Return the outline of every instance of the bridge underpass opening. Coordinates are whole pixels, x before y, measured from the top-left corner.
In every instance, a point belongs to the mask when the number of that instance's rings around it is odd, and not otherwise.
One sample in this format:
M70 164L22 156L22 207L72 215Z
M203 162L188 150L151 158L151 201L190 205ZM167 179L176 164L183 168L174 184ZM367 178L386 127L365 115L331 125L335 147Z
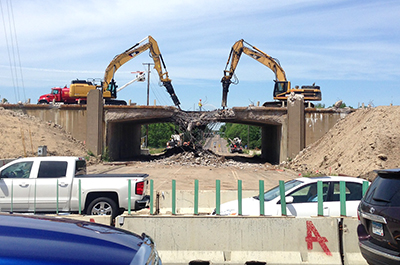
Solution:
M250 130L251 132L252 128L257 128L261 131L260 135L261 139L261 158L266 162L273 164L279 164L281 160L281 146L285 142L282 138L282 125L270 124L266 124L262 125L258 124L254 124L230 123L240 126L239 128L233 128L234 134L228 132L229 128L226 129L226 137L229 138L240 137L243 148L247 147L254 150L254 135L251 135ZM257 148L260 148L259 144ZM250 143L253 142L253 144Z
M282 133L282 126L280 125L265 125L263 126L262 127L262 158L266 160L266 162L268 162L272 164L279 164L280 162L281 145Z
M102 151L108 153L109 158L114 161L128 160L140 155L141 153L140 147L141 143L141 124L134 122L111 122L106 125L107 134L106 145L108 150Z
M106 140L105 138L107 148L103 151L103 155L108 155L111 160L116 161L124 161L133 159L141 155L141 128L143 124L137 122L129 121L122 122L120 121L106 123ZM260 128L261 132L261 157L263 160L272 164L280 164L280 157L282 141L282 125L263 125L261 126L254 126ZM242 132L242 143L243 147L249 144L248 136L243 136ZM216 128L208 128L214 130L219 127L220 126L215 126ZM248 128L244 133L247 135Z

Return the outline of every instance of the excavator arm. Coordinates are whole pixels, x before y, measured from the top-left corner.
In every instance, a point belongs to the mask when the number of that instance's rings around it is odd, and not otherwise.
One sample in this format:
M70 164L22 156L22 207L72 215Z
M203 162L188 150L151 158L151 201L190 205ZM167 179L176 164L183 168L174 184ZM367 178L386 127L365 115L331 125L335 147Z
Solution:
M272 70L275 74L276 81L282 82L282 84L288 83L285 72L278 62L270 56L254 46L248 43L241 39L232 46L230 54L224 71L224 75L221 81L223 86L222 107L226 108L227 104L227 95L229 91L229 87L232 82L232 79L238 63L243 52L244 53L263 64ZM245 46L246 43L249 47Z
M290 92L300 93L304 95L306 100L321 100L321 94L319 88L310 86L306 87L302 87L302 89L290 89L290 82L286 78L285 72L278 61L254 46L241 39L232 46L230 54L224 71L224 75L221 81L223 86L222 107L227 107L227 95L229 91L229 87L232 81L236 67L243 52L244 53L266 66L274 72L275 78L274 99L285 100Z
M133 46L124 52L114 57L114 58L107 67L105 72L104 81L102 85L103 95L110 94L112 98L116 98L117 86L114 80L114 75L117 70L124 64L138 55L147 50L149 50L153 59L154 63L154 67L159 75L160 80L163 84L167 90L171 97L175 105L179 107L180 103L179 100L174 91L171 81L168 76L168 73L157 43L150 35L144 39Z

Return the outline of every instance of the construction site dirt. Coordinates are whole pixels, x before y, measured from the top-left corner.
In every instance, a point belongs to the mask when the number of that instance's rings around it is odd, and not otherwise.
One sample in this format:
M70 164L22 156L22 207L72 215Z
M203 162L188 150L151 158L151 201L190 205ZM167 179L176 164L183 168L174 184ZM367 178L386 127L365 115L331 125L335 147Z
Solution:
M222 190L236 190L238 186L238 180L242 180L242 186L243 190L259 190L259 180L264 180L264 186L266 189L271 188L279 184L279 179L284 181L298 177L298 173L291 170L283 169L278 169L268 164L253 164L248 162L244 163L228 159L221 165L204 165L193 163L188 163L176 161L164 160L162 162L155 160L148 162L107 163L88 166L88 173L147 173L154 182L154 190L172 190L172 180L176 180L176 189L183 190L194 190L194 185L196 178L199 182L199 186L200 190L216 190L216 180L220 180Z

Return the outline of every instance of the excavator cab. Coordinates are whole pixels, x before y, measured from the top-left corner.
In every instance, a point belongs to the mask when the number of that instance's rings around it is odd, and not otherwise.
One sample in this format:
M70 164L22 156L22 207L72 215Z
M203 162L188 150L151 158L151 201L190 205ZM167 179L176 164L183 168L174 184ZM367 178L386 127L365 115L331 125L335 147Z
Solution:
M118 86L115 81L114 79L111 79L110 83L108 84L107 91L110 91L111 95L112 98L116 98L116 95Z
M303 96L305 101L319 101L322 99L321 95L321 91L319 86L312 85L310 86L302 86L300 89L297 85L295 88L290 88L290 82L288 81L275 81L274 91L273 96L275 100L277 100L286 101L288 97L291 93L304 95Z
M285 96L287 92L290 88L290 82L288 81L275 81L274 91L273 93L273 97L276 98L280 96Z

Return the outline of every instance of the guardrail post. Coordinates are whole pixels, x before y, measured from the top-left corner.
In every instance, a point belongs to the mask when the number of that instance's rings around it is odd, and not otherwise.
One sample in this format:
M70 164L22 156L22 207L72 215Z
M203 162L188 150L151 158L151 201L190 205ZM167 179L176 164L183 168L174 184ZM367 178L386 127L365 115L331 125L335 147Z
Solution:
M346 185L344 181L340 181L340 212L341 216L346 216Z
M322 181L317 181L317 186L318 202L318 216L323 216L323 185Z
M280 196L281 206L281 210L282 216L287 216L286 205L286 201L285 190L284 181L280 180L279 183Z
M194 202L194 214L196 215L200 214L198 212L199 196L199 182L196 178L195 182L195 186L194 189L195 187Z
M362 190L363 193L361 194L364 196L366 192L367 191L369 186L369 182L368 181L364 181L363 183Z
M131 179L129 179L128 182L128 213L130 216L131 212Z
M238 215L241 216L242 214L242 180L238 180Z
M82 211L82 205L81 207L82 198L82 194L81 183L81 179L79 179L78 184L78 189L79 195L78 195L79 211L79 215L81 215Z
M153 181L151 178L150 183L150 214L153 215L154 213L153 207L154 205L153 187Z
M216 215L220 215L220 206L221 202L220 197L220 180L216 180Z
M264 210L264 182L263 180L259 180L259 192L260 214L261 216L264 215L265 211Z
M172 214L175 215L176 213L176 180L172 180Z

